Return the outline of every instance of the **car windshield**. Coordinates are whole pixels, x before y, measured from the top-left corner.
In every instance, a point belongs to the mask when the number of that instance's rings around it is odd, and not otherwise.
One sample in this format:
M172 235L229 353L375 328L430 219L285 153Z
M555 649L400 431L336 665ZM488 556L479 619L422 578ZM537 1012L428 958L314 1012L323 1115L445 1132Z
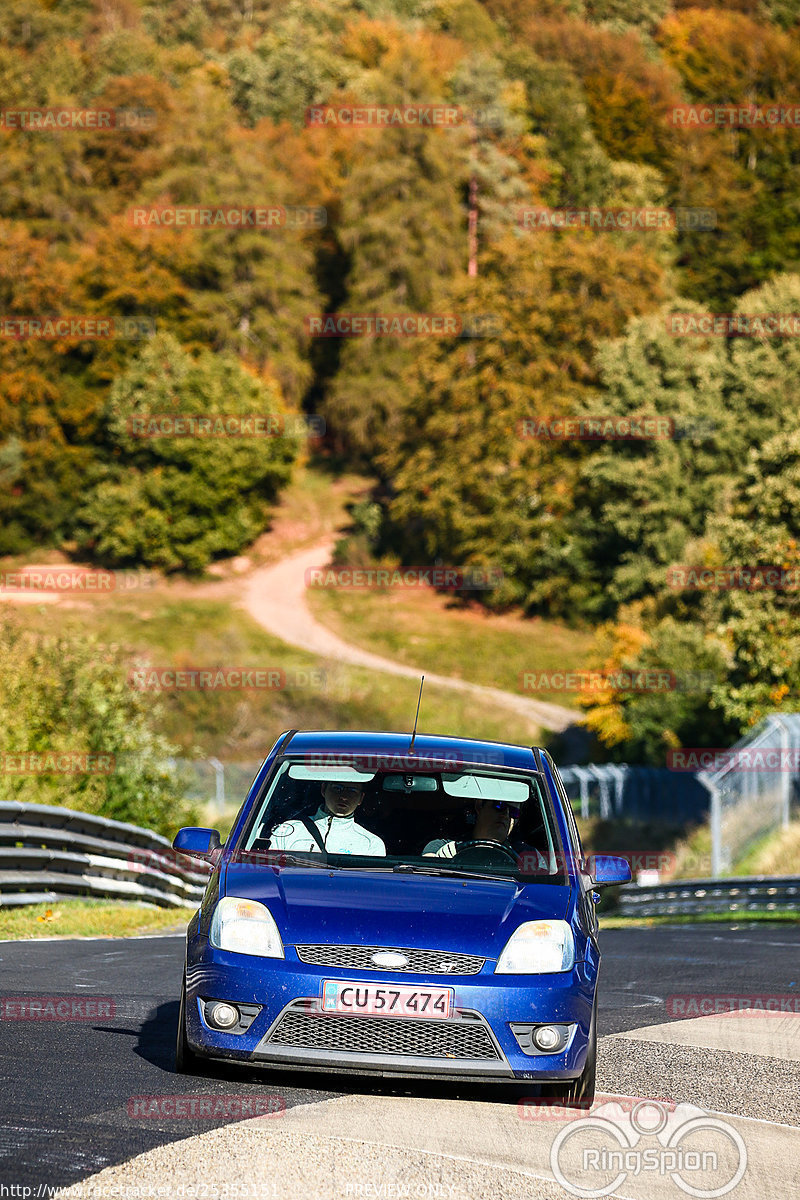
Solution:
M365 769L354 763L320 767L296 760L281 761L263 797L255 804L235 852L251 859L264 855L265 864L333 866L339 868L376 868L400 872L485 877L507 877L544 882L563 882L565 859L549 795L539 774L464 767L406 771Z

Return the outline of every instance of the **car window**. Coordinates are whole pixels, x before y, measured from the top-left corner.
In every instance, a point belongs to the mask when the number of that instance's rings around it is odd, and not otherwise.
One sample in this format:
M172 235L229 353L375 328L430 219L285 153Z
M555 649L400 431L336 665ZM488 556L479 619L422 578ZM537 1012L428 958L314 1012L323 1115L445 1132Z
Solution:
M462 870L484 875L563 881L563 852L550 796L539 773L501 773L487 769L396 771L366 771L353 766L320 767L290 760L280 762L263 797L255 804L238 848L244 851L301 853L320 865L410 867L434 873Z
M579 831L571 803L560 775L552 758L545 752L546 760L559 796L578 860L578 866L582 868L584 860L584 853Z

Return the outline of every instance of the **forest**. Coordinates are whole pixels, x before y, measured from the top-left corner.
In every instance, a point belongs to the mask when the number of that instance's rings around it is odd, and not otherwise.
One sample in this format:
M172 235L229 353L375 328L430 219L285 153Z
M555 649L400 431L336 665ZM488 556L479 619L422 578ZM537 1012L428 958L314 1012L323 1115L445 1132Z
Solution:
M676 745L726 744L769 711L796 708L800 684L800 423L797 315L800 311L800 4L793 0L694 5L652 0L119 0L5 0L0 11L0 556L29 559L45 547L100 566L200 574L214 560L241 553L263 529L296 464L310 453L375 480L370 501L358 508L347 549L355 563L440 563L492 573L496 585L468 598L496 612L515 610L597 630L596 668L698 673L704 687L647 694L606 689L587 701L588 722L611 752L623 745L629 761L663 760L665 727ZM148 418L267 420L261 437L148 437ZM705 586L726 573L732 586Z

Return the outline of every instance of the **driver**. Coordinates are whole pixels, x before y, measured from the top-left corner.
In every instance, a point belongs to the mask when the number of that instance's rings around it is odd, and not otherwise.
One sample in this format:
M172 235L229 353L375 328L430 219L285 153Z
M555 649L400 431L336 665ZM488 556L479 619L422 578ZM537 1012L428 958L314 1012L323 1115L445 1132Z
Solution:
M468 846L470 842L487 840L501 844L514 852L509 843L509 839L520 814L519 807L506 802L489 799L475 799L476 821L472 835L469 839L462 841L439 839L429 842L422 851L423 856L433 856L447 858L455 857L463 847ZM538 865L542 870L546 870L548 864L537 849Z
M274 849L379 856L385 856L386 850L383 840L355 822L354 813L365 797L361 783L339 782L326 782L321 787L322 803L313 816L294 818L279 825L271 834L270 847Z

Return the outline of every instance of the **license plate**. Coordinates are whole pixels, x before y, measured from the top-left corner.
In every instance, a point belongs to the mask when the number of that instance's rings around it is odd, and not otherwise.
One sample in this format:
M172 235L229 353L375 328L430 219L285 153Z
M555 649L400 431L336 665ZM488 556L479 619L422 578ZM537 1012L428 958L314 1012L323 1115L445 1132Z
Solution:
M323 985L321 1005L323 1011L358 1015L444 1019L451 1017L453 998L453 989L354 983L338 981L324 981Z

